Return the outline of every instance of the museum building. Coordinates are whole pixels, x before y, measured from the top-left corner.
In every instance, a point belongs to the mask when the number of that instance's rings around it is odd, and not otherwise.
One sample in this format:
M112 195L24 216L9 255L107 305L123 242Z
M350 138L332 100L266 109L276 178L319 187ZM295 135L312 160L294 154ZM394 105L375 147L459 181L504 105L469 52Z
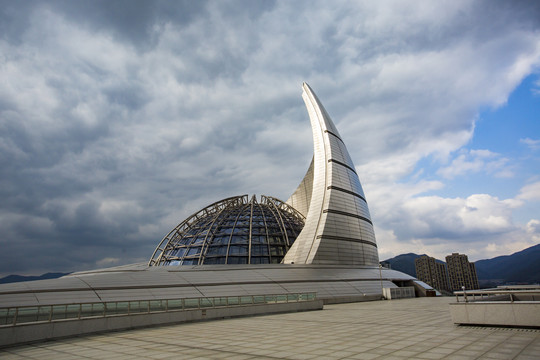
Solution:
M98 309L97 314L104 317L99 329L116 329L175 321L168 312L166 316L158 312L169 311L172 303L180 301L184 310L188 299L196 299L196 305L230 303L229 297L248 298L277 299L276 294L298 300L303 296L316 297L321 304L376 300L386 297L423 295L431 287L404 273L380 267L375 236L366 198L353 163L342 138L327 112L310 87L304 82L302 95L309 114L313 135L314 153L306 174L288 200L283 201L270 196L234 196L215 202L183 220L160 241L148 262L74 273L57 279L0 285L0 308L6 309L6 323L17 321L10 314L22 307L35 307L36 311L49 311L49 321L55 317L55 306L65 307L65 317L71 307L74 315L80 319L84 309ZM113 316L125 302L128 315L136 309L149 313L147 321L105 318L111 308ZM206 310L182 315L184 320L206 317ZM11 342L23 336L11 333ZM251 310L245 308L237 313L245 315ZM50 336L64 336L74 329L67 329L65 333ZM35 335L29 329L26 335L30 338Z
M163 239L152 256L149 266L171 265L248 264L284 263L289 264L322 264L362 266L378 266L378 257L376 241L366 199L353 163L342 139L327 112L309 86L303 83L303 96L311 121L314 144L314 156L305 176L296 190L286 202L263 195L259 203L254 196L249 200L247 195L228 198L212 204L184 220Z
M336 127L320 101L309 86L304 82L302 96L308 111L312 129L314 149L312 160L303 179L286 202L263 194L258 202L255 196L241 195L220 200L200 210L181 222L160 241L148 262L73 273L58 279L26 282L24 287L16 284L0 284L0 306L45 304L59 300L98 301L132 297L137 299L230 294L255 294L312 291L327 302L354 301L380 299L384 288L397 288L406 284L427 287L411 276L394 270L379 267L378 251L368 205L353 162Z

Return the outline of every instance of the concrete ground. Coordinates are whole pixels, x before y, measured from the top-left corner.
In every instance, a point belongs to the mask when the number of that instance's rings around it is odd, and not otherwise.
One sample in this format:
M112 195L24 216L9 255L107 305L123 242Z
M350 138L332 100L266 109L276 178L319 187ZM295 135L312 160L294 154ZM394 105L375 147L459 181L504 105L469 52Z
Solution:
M162 359L396 359L540 359L540 330L472 327L457 326L451 323L448 304L454 298L418 298L412 299L331 305L326 305L324 310L307 312L218 320L91 335L2 349L0 351L0 359L130 359L137 358Z

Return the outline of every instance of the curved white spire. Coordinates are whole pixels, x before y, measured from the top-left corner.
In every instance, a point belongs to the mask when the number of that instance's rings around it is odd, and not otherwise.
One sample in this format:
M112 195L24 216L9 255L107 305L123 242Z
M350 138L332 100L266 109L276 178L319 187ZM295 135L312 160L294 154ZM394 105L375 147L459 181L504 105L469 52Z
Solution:
M305 226L293 245L284 258L283 263L308 264L336 264L378 266L378 255L375 237L366 200L353 163L343 141L330 117L310 87L304 82L302 95L308 111L312 127L314 146L314 156L308 171L299 186L287 202L306 217Z

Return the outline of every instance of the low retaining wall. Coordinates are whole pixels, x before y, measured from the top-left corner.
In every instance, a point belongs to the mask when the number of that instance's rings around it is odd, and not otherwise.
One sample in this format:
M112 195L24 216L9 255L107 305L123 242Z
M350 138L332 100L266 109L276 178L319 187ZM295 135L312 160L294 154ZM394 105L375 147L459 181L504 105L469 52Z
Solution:
M450 304L450 309L452 320L455 324L478 325L504 326L515 327L529 327L540 328L540 302L518 301L511 302L503 301L497 301L493 302L485 301L479 301L475 302L459 302Z
M222 307L176 311L137 314L89 318L77 320L63 320L39 323L28 323L6 327L0 327L0 347L64 337L74 336L93 333L169 324L214 319L289 312L317 310L323 309L323 300L318 299L309 301L282 303L261 304L230 307Z
M335 297L319 298L322 299L325 305L329 304L333 304L350 303L357 302L370 301L381 300L381 296L382 295L379 294L375 295L357 295L345 296Z

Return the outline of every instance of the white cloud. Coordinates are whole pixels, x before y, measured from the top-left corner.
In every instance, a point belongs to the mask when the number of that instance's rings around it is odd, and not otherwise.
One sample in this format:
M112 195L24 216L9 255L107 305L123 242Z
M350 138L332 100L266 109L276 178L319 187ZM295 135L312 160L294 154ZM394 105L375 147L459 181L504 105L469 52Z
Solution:
M472 150L468 151L464 150L455 158L454 158L449 166L440 168L436 173L445 178L450 179L464 175L468 173L477 173L482 172L488 174L493 174L497 177L512 177L514 172L508 167L509 159L503 157L499 154L486 150Z
M529 138L523 138L525 139L520 139L520 142L527 145L531 150L535 151L539 149L540 149L540 139L537 140Z
M527 232L535 243L540 243L540 220L536 219L532 219L527 223L526 228Z
M97 264L98 268L105 267L109 267L117 265L121 263L121 259L117 258L103 258L103 259L96 261L96 266Z
M539 181L527 185L522 188L518 196L517 195L517 199L521 200L530 201L540 201L540 181Z
M511 219L511 207L507 204L486 194L474 194L465 199L460 198L448 199L432 196L411 198L403 205L404 221L409 223L409 229L415 236L427 239L444 236L450 238L463 239L480 233L484 234L504 232L514 228Z
M382 223L389 226L392 230L388 230L384 225L377 232L378 243L385 244L382 249L387 258L405 252L428 253L441 259L453 252L467 253L475 260L513 253L536 244L540 241L540 220L532 219L524 226L513 221L513 212L525 204L524 200L535 201L540 193L539 182L523 187L522 191L514 198L501 200L487 194L475 194L465 198L445 198L434 196L404 196L402 200L391 204L392 208L388 208L388 202L377 199L371 203L375 210L374 219L378 219L381 212ZM387 207L381 209L381 205ZM410 249L404 251L404 247Z
M536 96L540 96L540 79L539 79L532 85L535 86L531 88L531 90L532 94Z

